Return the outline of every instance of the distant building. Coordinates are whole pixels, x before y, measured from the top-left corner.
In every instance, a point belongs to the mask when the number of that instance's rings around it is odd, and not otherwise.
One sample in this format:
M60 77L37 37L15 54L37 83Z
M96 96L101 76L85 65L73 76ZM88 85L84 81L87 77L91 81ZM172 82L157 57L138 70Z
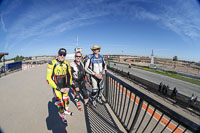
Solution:
M154 55L153 50L152 48L151 61L151 62L149 66L151 68L155 68L154 61Z
M149 64L154 65L154 54L152 49L151 59L151 63Z
M75 53L71 54L67 54L65 60L74 60L75 58Z
M76 51L74 52L78 52L78 51L82 53L82 48L75 47L77 48L73 49Z
M36 56L32 57L32 60L50 60L56 57L57 56Z

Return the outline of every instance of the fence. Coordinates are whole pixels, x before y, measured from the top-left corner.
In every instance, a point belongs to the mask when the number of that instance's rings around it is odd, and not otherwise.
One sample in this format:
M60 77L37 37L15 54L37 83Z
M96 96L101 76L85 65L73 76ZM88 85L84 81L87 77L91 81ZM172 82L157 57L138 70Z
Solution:
M200 132L199 125L198 125L173 111L146 95L136 89L119 79L114 76L108 72L106 72L106 82L104 94L106 100L117 117L118 119L127 131L128 132L163 132L168 130L168 131L177 133L182 132Z
M130 72L125 72L116 68L108 66L107 66L109 70L113 71L114 72L118 73L122 76L128 78L132 81L133 81L137 84L141 84L141 85L145 86L145 88L154 93L157 93L158 92L159 84L154 83L150 81L146 80L142 78L141 78L129 73ZM190 99L190 97L185 95L185 94L178 93L178 97L177 95L175 99L173 99L177 102L175 103L178 104L183 107L188 106L188 103ZM199 112L200 110L200 102L199 99L195 105L191 104L190 107L196 111ZM171 97L171 94L173 90L168 89L167 94L166 93L165 97ZM195 111L194 113L196 113Z

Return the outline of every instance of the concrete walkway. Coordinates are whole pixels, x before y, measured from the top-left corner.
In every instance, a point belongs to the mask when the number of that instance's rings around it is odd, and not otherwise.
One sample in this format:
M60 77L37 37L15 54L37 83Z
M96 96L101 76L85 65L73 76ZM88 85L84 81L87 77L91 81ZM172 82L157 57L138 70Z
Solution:
M57 108L54 103L56 101L53 97L52 89L46 82L46 71L47 65L43 65L26 70L16 72L0 78L0 132L7 133L63 133L69 132L70 133L103 132L101 131L110 132L123 132L123 130L118 126L117 121L113 119L111 111L106 106L108 105L98 105L97 109L90 107L84 108L83 111L78 111L72 99L74 93L70 92L70 96L71 100L69 106L70 110L76 115L72 116L67 116L67 120L68 124L66 125L63 124L57 112L58 112Z

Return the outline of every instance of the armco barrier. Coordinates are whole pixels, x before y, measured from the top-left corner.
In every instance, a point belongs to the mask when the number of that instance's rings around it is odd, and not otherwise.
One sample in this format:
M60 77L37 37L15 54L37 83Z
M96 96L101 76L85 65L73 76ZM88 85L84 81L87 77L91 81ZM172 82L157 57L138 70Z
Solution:
M118 119L127 131L128 132L163 132L166 130L170 130L171 132L180 133L185 132L187 131L196 133L200 132L200 126L197 124L185 118L185 117L178 114L172 110L161 104L150 97L141 92L117 78L108 72L106 72L105 88L104 95L106 99L106 100ZM145 119L146 115L150 115L150 119ZM153 118L157 120L158 121L153 120Z

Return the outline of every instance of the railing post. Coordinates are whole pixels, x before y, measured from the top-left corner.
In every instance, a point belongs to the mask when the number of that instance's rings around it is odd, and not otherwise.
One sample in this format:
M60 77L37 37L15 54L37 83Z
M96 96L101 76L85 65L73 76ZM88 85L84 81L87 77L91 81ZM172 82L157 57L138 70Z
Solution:
M135 117L132 124L130 128L130 131L128 132L133 132L135 124L136 124L138 118L142 108L143 103L143 99L140 98L140 99L137 110L136 111ZM136 96L135 95L135 97L136 97ZM134 100L134 102L135 102L135 101Z
M108 98L109 94L108 96L109 90L109 79L106 71L105 77L106 75L106 79L105 82L106 80L105 84L105 88L106 92L105 96L106 102L108 102Z

